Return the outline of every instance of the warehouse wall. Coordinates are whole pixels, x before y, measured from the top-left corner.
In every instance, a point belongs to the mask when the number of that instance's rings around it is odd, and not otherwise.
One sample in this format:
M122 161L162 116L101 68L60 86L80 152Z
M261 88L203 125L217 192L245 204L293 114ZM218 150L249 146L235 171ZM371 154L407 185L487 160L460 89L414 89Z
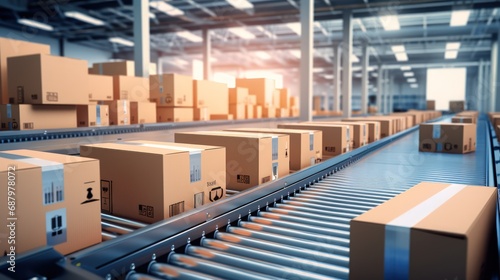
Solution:
M95 62L100 62L107 61L112 58L112 52L108 51L100 50L73 43L65 42L64 50L65 56L73 58L87 60L90 65ZM51 54L56 55L60 55L59 43L58 39L40 35L36 33L32 33L22 32L6 28L0 27L0 37L5 37L20 40L50 45L51 49Z

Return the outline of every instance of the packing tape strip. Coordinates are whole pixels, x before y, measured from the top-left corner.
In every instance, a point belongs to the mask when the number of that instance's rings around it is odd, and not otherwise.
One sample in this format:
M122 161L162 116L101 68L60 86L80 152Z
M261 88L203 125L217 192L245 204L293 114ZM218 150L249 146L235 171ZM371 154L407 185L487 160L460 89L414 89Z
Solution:
M386 224L385 229L384 258L384 279L409 279L410 257L410 236L411 228L432 213L460 191L466 187L466 185L452 184L417 205Z
M314 132L309 132L309 150L312 151L314 150Z
M272 137L272 160L278 160L278 136L274 135Z
M96 125L101 125L101 112L100 108L101 109L99 104L97 104L96 107Z
M433 125L433 129L432 136L433 139L439 139L441 136L441 125L437 124L438 125Z
M12 118L12 108L11 104L7 104L6 107L7 114L7 118L10 118L8 119Z

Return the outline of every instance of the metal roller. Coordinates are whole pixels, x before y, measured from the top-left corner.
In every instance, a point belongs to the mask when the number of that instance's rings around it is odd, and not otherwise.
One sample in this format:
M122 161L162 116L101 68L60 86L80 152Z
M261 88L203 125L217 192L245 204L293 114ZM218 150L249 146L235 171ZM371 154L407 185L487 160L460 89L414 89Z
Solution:
M255 223L262 224L268 226L273 226L311 233L323 234L329 236L335 236L339 237L348 238L349 236L349 225L343 224L332 224L325 226L323 223L323 227L318 227L296 222L286 221L276 219L276 216L272 216L268 218L260 216L251 216L248 220ZM265 213L262 214L265 215Z
M314 189L310 190L306 190L301 192L301 195L307 196L308 195L315 196L319 196L327 198L332 198L351 199L355 199L358 201L377 203L379 204L387 200L387 197L383 196L367 195L366 194L354 193L350 194L338 192L330 192L314 188Z
M281 203L288 204L298 206L308 207L313 209L317 209L329 211L333 211L344 212L354 214L357 216L365 212L371 208L363 207L363 209L356 209L352 208L348 205L345 207L341 207L337 205L327 205L317 204L316 201L308 200L310 201L303 201L305 200L300 201L299 199L295 199L293 200L285 200Z
M340 223L336 221L332 221L333 219L326 221L321 217L317 216L314 218L308 217L310 218L299 217L289 214L291 213L285 214L279 214L271 212L265 211L260 211L257 216L264 218L275 220L290 222L297 224L307 225L309 226L313 226L317 228L328 228L342 230L349 230L349 222L346 218L345 221L341 221Z
M386 200L370 200L363 198L359 198L355 196L344 197L346 198L334 196L321 194L307 193L308 194L299 193L294 196L300 199L310 199L315 200L317 199L326 202L336 203L340 203L344 205L356 206L373 207L378 205Z
M376 204L370 203L372 204L364 203L358 203L354 201L350 200L340 200L331 201L327 199L322 199L319 197L311 198L298 196L294 197L293 201L314 204L319 206L320 205L330 207L342 207L359 210L363 212L364 212L376 206Z
M275 214L284 216L283 219L287 219L289 217L306 218L309 222L314 221L319 221L327 223L349 223L351 219L343 217L338 217L325 215L321 214L311 213L307 212L281 208L277 207L269 207L266 212L262 211L258 214L265 214L263 213L271 214Z
M307 205L301 205L298 203L296 204L289 203L285 204L278 204L274 207L268 211L293 211L319 215L324 215L334 217L351 219L359 215L358 211L355 213L348 213L340 211L331 211L327 209L329 208L324 207L321 209L314 208Z
M129 273L125 279L126 280L160 280L163 278L157 278L157 277L146 274L140 273ZM168 279L167 277L166 279Z
M123 218L107 214L101 213L101 220L103 221L107 221L107 222L123 226L128 228L137 229L142 228L148 225L148 224L143 223Z
M103 230L101 234L102 238L102 241L104 241L116 238L118 236L112 233L107 232Z
M176 266L168 264L155 262L149 265L148 273L153 275L162 279L179 280L204 280L208 279L215 280L224 279L222 278L214 277L214 276L193 271Z
M121 235L133 232L133 229L127 228L114 224L106 222L101 222L101 226L103 231L105 231L113 233L119 235Z

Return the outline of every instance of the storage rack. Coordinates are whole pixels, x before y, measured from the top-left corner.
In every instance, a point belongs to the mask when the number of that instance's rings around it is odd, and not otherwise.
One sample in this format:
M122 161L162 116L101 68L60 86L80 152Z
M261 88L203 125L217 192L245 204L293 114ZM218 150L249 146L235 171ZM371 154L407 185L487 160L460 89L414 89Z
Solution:
M61 279L88 279L90 273L102 278L155 279L168 276L172 279L215 279L219 278L268 279L292 277L298 279L348 278L349 226L350 219L402 192L421 181L430 181L491 186L497 186L496 165L500 164L500 145L494 136L491 124L482 116L478 122L477 149L475 153L459 155L418 152L418 128L414 127L366 146L277 180L183 214L162 222L139 229L121 237L105 242L64 258L49 248L34 252L18 259L19 268L25 263L40 263L25 273L26 278L44 276L51 279L55 276ZM397 175L400 168L404 175Z

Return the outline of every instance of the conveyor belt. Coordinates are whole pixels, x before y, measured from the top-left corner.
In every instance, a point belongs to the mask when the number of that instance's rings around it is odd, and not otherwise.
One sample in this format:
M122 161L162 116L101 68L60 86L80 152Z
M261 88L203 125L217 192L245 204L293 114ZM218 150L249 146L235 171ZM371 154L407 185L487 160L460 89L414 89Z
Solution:
M356 149L354 155L344 155L333 159L335 164L319 172L313 168L288 176L293 184L287 188L287 182L280 181L269 185L275 190L266 198L259 194L259 187L248 192L234 195L211 208L175 218L169 224L147 227L70 256L71 263L82 268L110 279L123 277L128 271L128 279L292 279L347 279L349 274L349 223L352 218L378 205L422 181L432 181L479 185L487 185L487 133L487 124L483 120L478 123L477 151L471 154L459 155L418 152L418 133L416 128L386 141L389 145ZM210 209L227 209L226 213L216 217ZM182 230L184 225L200 220L200 224ZM249 203L241 204L243 198ZM153 244L151 240L160 240Z

